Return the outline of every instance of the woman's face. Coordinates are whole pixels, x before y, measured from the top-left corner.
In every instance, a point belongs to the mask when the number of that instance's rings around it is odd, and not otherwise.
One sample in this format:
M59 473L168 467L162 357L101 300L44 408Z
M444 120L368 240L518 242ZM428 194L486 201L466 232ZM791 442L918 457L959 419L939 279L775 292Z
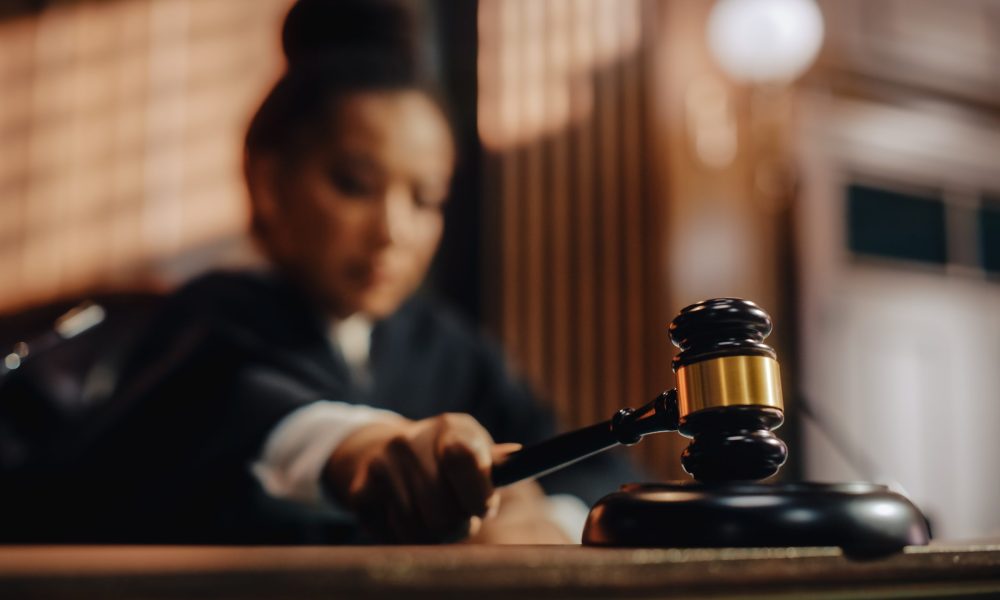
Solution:
M393 313L424 279L444 230L442 211L453 171L454 150L448 126L438 107L425 94L415 91L357 93L340 100L327 136L293 165L279 166L282 161L269 161L264 168L258 160L250 164L250 184L260 240L272 260L298 279L331 315L342 318L358 312L377 318ZM263 168L270 174L263 177L253 171Z

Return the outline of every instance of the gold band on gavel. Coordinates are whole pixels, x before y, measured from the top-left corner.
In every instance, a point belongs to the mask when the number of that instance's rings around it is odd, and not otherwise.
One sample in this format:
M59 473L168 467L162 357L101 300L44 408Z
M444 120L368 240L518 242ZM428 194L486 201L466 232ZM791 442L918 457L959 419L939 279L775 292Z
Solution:
M743 405L752 405L773 407L783 411L779 366L777 360L761 356L726 356L686 365L676 370L679 411L681 417L694 412L708 408Z

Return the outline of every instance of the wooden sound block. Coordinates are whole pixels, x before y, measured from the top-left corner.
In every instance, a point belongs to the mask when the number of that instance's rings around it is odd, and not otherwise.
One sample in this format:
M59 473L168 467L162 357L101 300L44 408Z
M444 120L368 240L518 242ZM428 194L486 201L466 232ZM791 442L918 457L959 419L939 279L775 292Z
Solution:
M840 546L846 554L860 557L886 555L900 551L905 546L926 545L930 537L926 521L918 509L904 497L889 491L885 486L865 483L826 484L810 483L763 484L755 483L685 483L628 484L600 500L590 512L583 536L584 545L628 547L773 547Z

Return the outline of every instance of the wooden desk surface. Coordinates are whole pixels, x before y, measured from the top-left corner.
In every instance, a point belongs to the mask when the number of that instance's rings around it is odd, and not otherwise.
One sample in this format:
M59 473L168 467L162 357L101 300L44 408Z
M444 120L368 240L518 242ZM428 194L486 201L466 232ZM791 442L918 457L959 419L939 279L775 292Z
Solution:
M909 548L905 553L882 560L852 561L833 548L688 550L671 549L609 549L547 546L331 547L0 547L0 598L198 598L420 598L461 597L482 600L501 598L627 597L632 598L683 597L779 597L860 598L950 597L971 598L1000 597L1000 546Z

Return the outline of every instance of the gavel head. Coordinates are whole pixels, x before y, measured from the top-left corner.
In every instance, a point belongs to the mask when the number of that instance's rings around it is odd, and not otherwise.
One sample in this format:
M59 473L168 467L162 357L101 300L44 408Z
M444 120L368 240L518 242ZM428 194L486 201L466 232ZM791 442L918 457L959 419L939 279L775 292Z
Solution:
M682 350L672 361L677 380L680 434L693 439L682 455L682 466L698 481L734 481L763 479L776 473L787 457L787 446L771 432L783 423L783 409L779 370L774 350L762 342L772 329L770 317L753 302L732 298L719 298L696 303L683 309L669 326L671 341Z

